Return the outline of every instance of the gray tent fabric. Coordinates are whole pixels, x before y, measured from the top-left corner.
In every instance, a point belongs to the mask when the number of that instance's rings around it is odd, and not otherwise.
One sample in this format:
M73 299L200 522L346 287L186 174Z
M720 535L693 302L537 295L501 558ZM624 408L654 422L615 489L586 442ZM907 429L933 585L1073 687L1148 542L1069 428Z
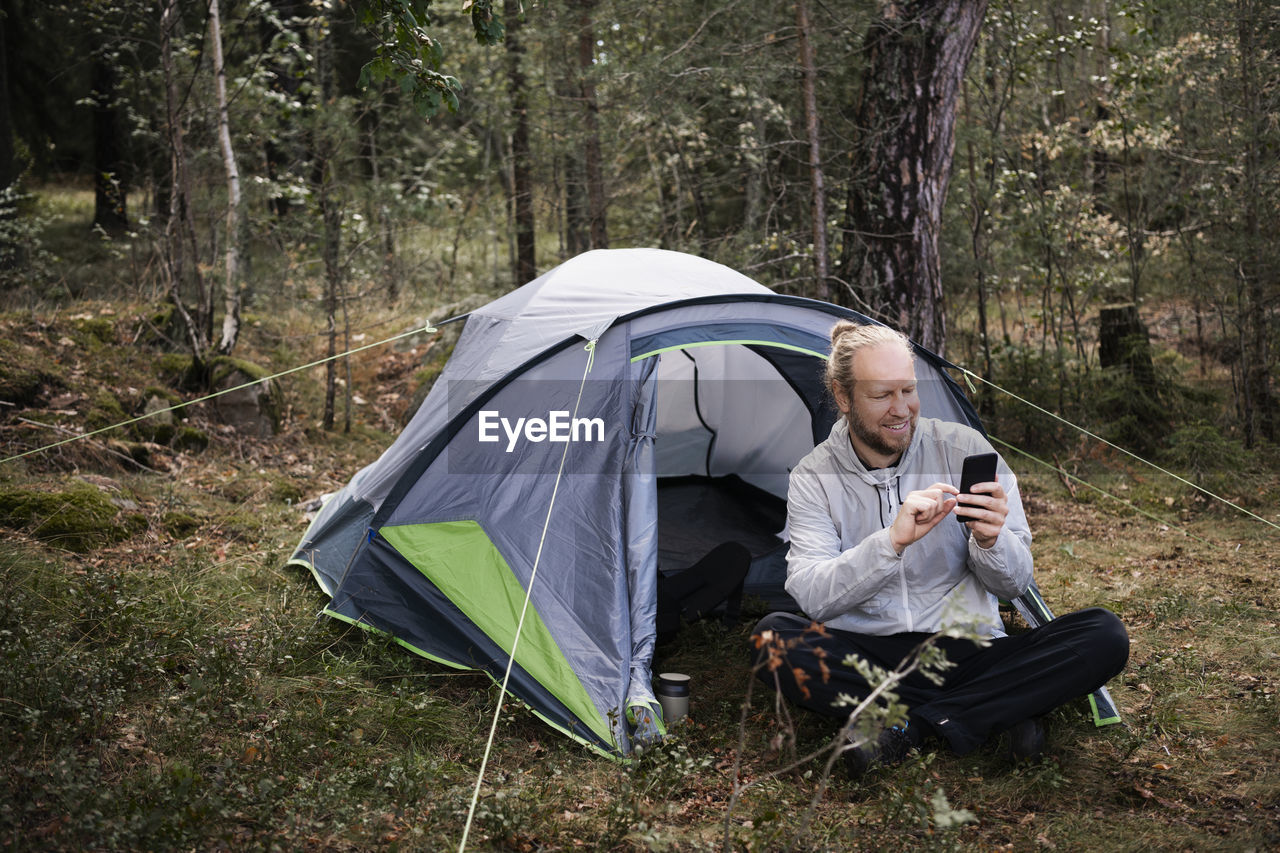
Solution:
M516 649L510 692L555 728L613 758L631 753L626 711L634 704L655 704L651 684L659 561L691 565L703 554L683 552L662 513L663 483L737 483L726 495L759 496L776 505L766 513L729 508L717 516L726 536L739 524L755 558L747 588L780 590L782 531L776 504L785 500L788 472L827 432L835 416L820 380L832 325L841 318L873 322L838 306L774 293L733 270L705 259L652 248L588 251L469 315L454 352L420 409L394 443L323 506L290 560L309 569L331 600L327 614L390 635L412 650L447 665L482 670L499 681ZM916 348L923 411L980 428L976 414L937 356ZM530 611L517 647L514 628L527 593Z

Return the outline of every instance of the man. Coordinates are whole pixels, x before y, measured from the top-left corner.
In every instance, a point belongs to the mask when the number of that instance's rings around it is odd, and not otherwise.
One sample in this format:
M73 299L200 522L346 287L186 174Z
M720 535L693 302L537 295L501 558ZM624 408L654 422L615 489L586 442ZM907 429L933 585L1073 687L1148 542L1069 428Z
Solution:
M989 646L947 636L937 640L954 666L944 671L941 685L915 672L895 689L909 710L906 723L883 733L875 745L845 752L851 772L859 776L872 760L895 761L933 736L961 755L994 736L1009 730L1015 759L1034 759L1043 751L1044 733L1038 718L1070 699L1090 693L1122 670L1128 658L1128 635L1116 615L1098 607L1065 615L1040 628L1010 638L1004 632L997 601L1021 595L1032 582L1031 538L1012 471L1000 459L997 480L977 485L965 496L956 489L965 456L993 451L981 434L963 425L921 417L913 353L907 338L889 328L841 321L834 326L826 382L842 415L829 434L791 473L788 497L788 590L810 619L782 612L769 615L756 626L759 641L788 645L787 662L776 670L783 693L794 702L822 714L844 718L850 710L833 704L841 693L862 699L871 689L861 677L840 663L850 652L891 672L931 634L958 626L990 640ZM822 631L812 632L810 618L823 624Z

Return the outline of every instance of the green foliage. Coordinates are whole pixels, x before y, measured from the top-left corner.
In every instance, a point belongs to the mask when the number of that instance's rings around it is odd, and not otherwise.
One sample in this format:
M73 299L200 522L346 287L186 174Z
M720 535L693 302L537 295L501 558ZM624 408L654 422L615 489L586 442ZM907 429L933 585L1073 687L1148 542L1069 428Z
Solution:
M0 292L25 288L41 294L53 278L55 258L45 248L43 236L49 223L32 208L33 196L21 190L17 182L0 189Z
M429 32L431 0L366 0L359 13L359 21L376 40L375 57L361 68L359 85L362 90L391 80L409 97L420 117L435 116L442 107L457 113L462 86L456 77L441 73L444 57L443 46ZM504 29L501 21L495 17L490 0L467 0L463 11L469 11L477 41L487 46L502 40Z
M1170 353L1157 353L1152 377L1142 377L1126 366L1101 369L1078 357L1075 351L1005 343L991 347L993 381L1011 395L986 388L981 389L992 412L988 427L1012 443L1031 452L1053 451L1076 444L1081 437L1075 428L1039 410L1048 411L1127 450L1153 458L1160 456L1181 424L1201 422L1221 411L1223 401L1219 392L1205 382L1188 380L1185 361Z

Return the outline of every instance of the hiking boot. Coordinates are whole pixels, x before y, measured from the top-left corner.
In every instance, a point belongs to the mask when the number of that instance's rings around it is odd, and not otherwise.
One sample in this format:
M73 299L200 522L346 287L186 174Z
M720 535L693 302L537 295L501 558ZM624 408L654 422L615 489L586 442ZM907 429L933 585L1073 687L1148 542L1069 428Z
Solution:
M846 750L842 755L848 776L854 780L861 779L873 765L895 766L905 761L913 746L905 728L895 726L883 730L874 743L865 743L858 747Z
M1014 725L1008 732L1009 739L1008 750L1010 758L1015 764L1034 763L1039 761L1043 756L1046 743L1046 734L1044 726L1038 719L1029 718Z

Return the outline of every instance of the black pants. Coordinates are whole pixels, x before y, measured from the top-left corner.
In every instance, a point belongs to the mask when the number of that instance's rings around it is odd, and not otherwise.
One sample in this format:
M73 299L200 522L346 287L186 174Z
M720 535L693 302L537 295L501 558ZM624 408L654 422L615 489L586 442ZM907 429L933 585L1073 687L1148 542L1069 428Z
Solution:
M1062 615L1046 625L1017 635L993 639L986 648L967 640L943 637L936 641L954 667L944 670L941 686L916 671L896 687L897 695L910 710L912 722L923 722L958 754L968 753L993 736L1030 717L1042 715L1072 699L1089 694L1122 671L1128 659L1129 643L1127 632L1118 617L1103 608L1093 608ZM840 662L851 652L891 672L930 634L914 632L875 637L826 628L824 636L808 631L811 621L795 614L772 613L757 624L755 634L768 630L783 640L798 640L787 652L787 661L776 671L783 694L794 703L823 715L844 719L850 710L832 704L840 693L864 699L871 690L863 678ZM807 695L798 687L792 667L807 673ZM758 675L772 686L775 673L760 669ZM831 675L824 683L819 659L825 661Z

